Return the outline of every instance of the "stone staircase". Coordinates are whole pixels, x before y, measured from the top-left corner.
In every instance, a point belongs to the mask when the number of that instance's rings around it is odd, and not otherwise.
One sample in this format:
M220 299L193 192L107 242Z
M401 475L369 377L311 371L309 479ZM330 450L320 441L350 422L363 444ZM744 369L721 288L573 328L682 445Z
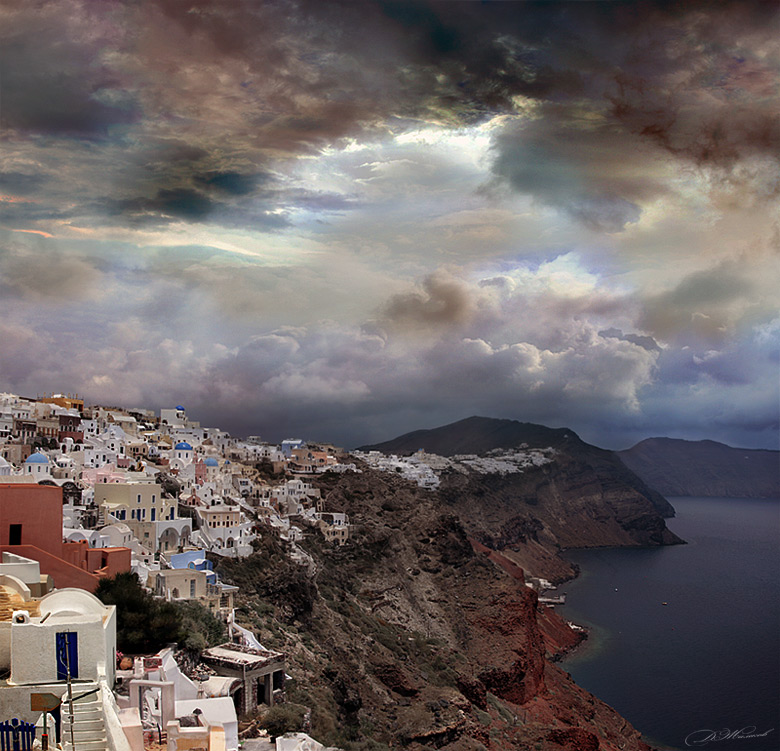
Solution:
M61 714L62 719L61 736L63 751L107 751L108 745L102 704L99 690L81 698L75 699L85 693L99 688L96 683L78 683L73 685L72 690L74 698L74 717L73 734L75 742L75 750L71 740L70 719L69 715L70 706L67 700L67 694L64 695Z
M39 602L27 602L12 588L4 585L0 585L0 621L10 621L14 610L28 610L31 616L35 616L39 615Z

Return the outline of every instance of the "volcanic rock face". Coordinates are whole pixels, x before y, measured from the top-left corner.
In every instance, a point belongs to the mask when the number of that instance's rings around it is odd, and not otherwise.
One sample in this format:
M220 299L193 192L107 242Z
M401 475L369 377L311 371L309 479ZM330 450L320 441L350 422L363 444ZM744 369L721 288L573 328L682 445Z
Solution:
M488 547L510 553L510 557L535 575L556 581L572 577L573 571L555 553L565 548L609 546L640 546L670 544L682 542L667 528L663 519L649 499L631 487L618 481L607 482L588 464L563 455L551 463L520 474L500 475L465 475L452 472L443 478L440 493L442 499L458 516L471 535Z
M623 462L647 483L665 495L674 496L695 496L761 498L780 498L780 451L754 450L734 448L712 441L689 441L665 438L652 438L643 441L628 450L617 452Z
M270 533L264 533L255 555L241 561L223 559L218 567L224 578L242 586L240 608L267 648L283 649L290 658L288 700L311 708L311 734L325 742L360 749L406 748L417 749L587 749L648 751L637 732L613 710L575 685L553 660L582 638L548 608L539 604L536 592L524 585L521 558L533 564L532 573L543 576L559 565L559 579L571 573L567 564L555 556L560 547L584 539L586 544L658 544L668 540L663 522L651 502L632 491L610 487L576 461L564 458L517 476L453 474L444 478L441 491L426 491L394 474L364 469L362 474L324 475L317 479L327 510L348 512L354 535L342 548L328 545L312 530L301 544L317 563L317 573L305 584ZM306 608L291 602L306 593Z

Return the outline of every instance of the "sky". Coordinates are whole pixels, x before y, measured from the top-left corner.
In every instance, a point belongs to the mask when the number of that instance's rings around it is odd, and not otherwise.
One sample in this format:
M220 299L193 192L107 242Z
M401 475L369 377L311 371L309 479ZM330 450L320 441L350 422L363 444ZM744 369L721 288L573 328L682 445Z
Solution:
M646 437L709 438L738 446L778 448L780 297L780 7L774 2L510 2L382 0L0 0L0 389L28 396L75 391L91 403L158 409L182 404L202 424L273 440L297 436L352 447L479 414L571 428L587 442L623 449Z

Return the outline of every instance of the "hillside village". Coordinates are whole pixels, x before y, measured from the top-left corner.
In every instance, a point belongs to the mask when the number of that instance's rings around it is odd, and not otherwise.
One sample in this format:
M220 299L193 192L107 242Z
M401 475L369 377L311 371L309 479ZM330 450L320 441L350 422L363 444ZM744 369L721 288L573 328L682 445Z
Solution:
M197 748L232 751L239 747L238 718L284 698L285 654L264 648L253 633L235 622L234 600L238 587L222 582L213 565L214 556L237 558L251 554L254 541L266 534L277 534L291 559L306 567L315 564L298 545L306 528L319 533L326 544L343 545L351 535L348 515L326 510L319 490L310 483L319 472L359 472L334 446L309 444L297 439L270 446L255 436L243 441L189 419L183 405L155 412L87 405L75 395L55 394L34 399L6 393L0 395L0 664L5 679L0 685L1 720L13 718L25 727L30 743L94 750L141 751L154 735L171 750ZM171 602L196 601L227 626L228 641L200 652L199 674L178 664L173 646L151 655L123 658L117 650L117 606L104 604L93 594L102 579L131 572L154 597ZM322 747L306 735L278 738L278 748ZM61 711L43 712L45 701L62 702Z
M258 575L282 590L294 630L297 609L306 607L308 579L338 576L339 566L371 553L360 546L376 544L371 534L347 547L354 536L342 483L352 474L358 487L372 487L363 473L376 473L430 498L445 476L517 475L553 462L557 452L551 448L518 447L444 457L421 450L404 457L372 450L348 454L332 445L288 439L274 446L253 435L243 440L190 419L183 405L154 411L87 405L76 395L60 394L31 398L3 392L0 396L0 672L0 730L19 742L18 751L56 746L66 751L143 751L147 749L233 751L246 744L253 751L320 751L324 746L303 732L285 732L285 721L267 722L275 710L296 706L288 701L290 675L316 655L309 646L296 650L295 671L287 650L296 643L278 639L278 631L262 629L240 604L267 609L257 591ZM544 594L553 584L472 540L470 548L538 593L539 605L563 601ZM179 628L169 611L162 632L146 609L151 601L161 607L192 608L187 625ZM159 641L153 650L136 647L122 655L119 635L134 627L136 645ZM381 669L380 680L405 697L407 691ZM576 643L578 628L562 623L564 643ZM371 612L377 607L370 580L364 581ZM308 731L312 724L305 713L292 725ZM398 509L396 499L381 503L381 509ZM342 697L349 721L350 698ZM383 644L398 645L400 634Z

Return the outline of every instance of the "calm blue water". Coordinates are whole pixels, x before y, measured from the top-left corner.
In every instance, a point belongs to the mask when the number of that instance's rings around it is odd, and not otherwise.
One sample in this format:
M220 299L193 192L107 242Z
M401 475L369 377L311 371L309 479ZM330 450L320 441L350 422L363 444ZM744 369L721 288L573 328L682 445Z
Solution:
M569 552L566 557L582 567L581 577L560 587L567 592L567 606L558 606L563 616L592 629L588 643L562 664L576 682L618 710L658 748L705 748L712 751L778 751L780 744L780 502L776 500L702 498L672 498L678 517L666 521L671 529L690 544L652 549L605 549ZM735 732L755 726L755 734L774 729L762 738L738 738L708 739L703 730Z

